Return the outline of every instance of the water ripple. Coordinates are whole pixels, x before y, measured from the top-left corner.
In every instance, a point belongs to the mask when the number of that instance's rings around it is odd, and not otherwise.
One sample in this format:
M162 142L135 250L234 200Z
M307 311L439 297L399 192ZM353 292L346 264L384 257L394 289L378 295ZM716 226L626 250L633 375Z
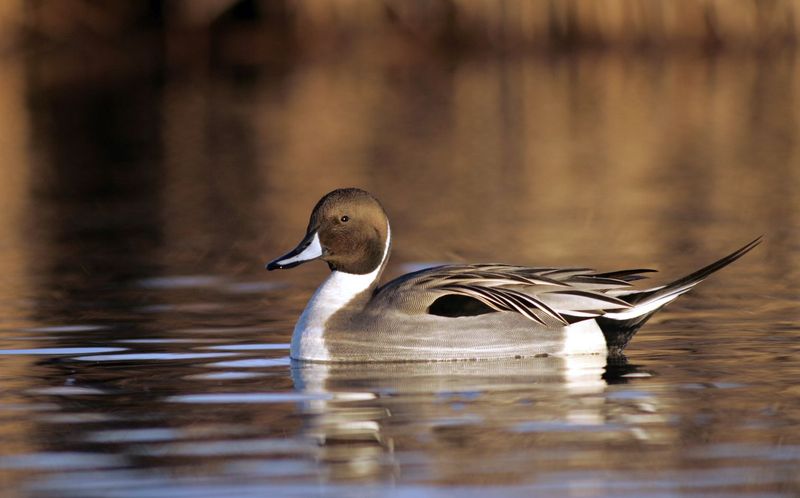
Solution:
M167 402L184 403L213 404L248 403L286 403L336 399L352 401L374 399L375 395L371 393L308 393L286 392L244 392L240 393L220 393L176 395L165 398Z
M12 456L0 457L0 468L7 469L30 469L51 470L55 468L63 470L74 470L104 468L123 466L125 462L120 456L96 453L70 452L44 452L42 453L23 454Z
M257 368L283 366L288 366L292 363L289 357L282 357L280 358L259 358L247 359L210 363L204 366L228 368Z
M82 356L71 358L80 361L91 361L95 362L116 361L158 360L159 361L178 360L201 359L236 356L236 353L130 353L128 354L98 355L92 356Z
M291 347L289 343L263 343L259 344L230 344L213 346L209 346L204 349L220 350L243 351L272 350L287 350Z
M257 372L244 372L231 371L227 372L214 372L202 374L190 375L183 378L188 380L233 380L246 379L266 376L269 374Z
M67 347L63 348L44 348L22 349L0 349L0 355L68 355L81 354L104 353L123 351L127 350L129 348L105 347Z

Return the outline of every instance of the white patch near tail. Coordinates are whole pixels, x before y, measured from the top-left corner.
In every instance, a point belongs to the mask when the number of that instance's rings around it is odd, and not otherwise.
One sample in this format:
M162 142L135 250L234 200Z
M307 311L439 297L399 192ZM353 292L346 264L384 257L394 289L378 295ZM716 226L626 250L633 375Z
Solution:
M601 354L607 354L607 345L602 331L594 319L587 319L564 327L564 344L562 350L557 354L564 355Z

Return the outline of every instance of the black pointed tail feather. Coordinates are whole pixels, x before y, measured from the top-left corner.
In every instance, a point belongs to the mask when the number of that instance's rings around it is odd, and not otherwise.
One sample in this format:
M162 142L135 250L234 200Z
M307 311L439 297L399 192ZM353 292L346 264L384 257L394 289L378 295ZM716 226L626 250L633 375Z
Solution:
M625 295L619 297L633 305L632 312L638 307L646 308L647 304L660 300L666 300L663 304L652 310L643 310L642 314L627 318L614 318L615 313L610 313L596 319L605 337L609 352L613 354L620 354L641 326L656 312L663 306L692 288L710 275L737 260L761 243L762 237L761 235L741 248L726 256L690 274L664 286Z
M726 256L690 274L662 287L628 295L622 298L626 300L631 304L641 304L655 300L671 294L687 290L700 282L713 273L725 267L740 258L761 243L763 236L760 236L741 248Z

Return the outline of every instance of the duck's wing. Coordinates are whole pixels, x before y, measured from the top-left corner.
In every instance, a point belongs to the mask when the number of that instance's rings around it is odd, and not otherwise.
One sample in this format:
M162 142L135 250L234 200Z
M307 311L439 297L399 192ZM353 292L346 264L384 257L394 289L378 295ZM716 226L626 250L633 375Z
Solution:
M611 294L631 287L631 282L644 278L643 274L655 270L639 269L602 273L586 268L536 268L497 264L451 265L435 267L404 276L388 283L376 291L375 299L391 299L394 305L402 304L414 307L415 311L437 314L436 309L449 308L447 316L461 316L496 311L515 312L541 324L566 324L585 318L600 316L610 311L618 311L630 308L631 304Z

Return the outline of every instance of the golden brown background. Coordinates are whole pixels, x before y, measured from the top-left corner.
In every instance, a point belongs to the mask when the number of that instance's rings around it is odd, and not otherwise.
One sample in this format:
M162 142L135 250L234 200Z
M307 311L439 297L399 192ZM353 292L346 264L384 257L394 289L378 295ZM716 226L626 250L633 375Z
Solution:
M122 496L169 496L172 491L245 496L237 486L260 482L268 495L277 481L305 485L347 483L378 484L380 490L429 485L428 492L460 495L459 485L537 486L541 496L797 496L798 438L800 187L798 30L800 1L543 1L213 0L158 1L21 0L0 2L0 478L7 496L105 496L87 483L106 482ZM522 264L660 268L665 278L688 272L764 233L766 243L652 319L627 350L640 375L605 383L597 374L587 386L563 381L559 367L543 378L523 370L510 390L507 370L478 381L457 371L346 371L332 376L326 389L377 393L374 401L298 404L292 394L304 391L281 349L250 352L256 367L229 368L231 373L256 372L263 377L234 380L208 376L210 359L179 359L217 345L285 345L301 308L327 271L322 264L266 275L262 264L300 240L311 207L328 189L359 185L381 198L391 218L394 244L391 275L416 263L493 260ZM163 360L88 361L37 352L37 348L110 347L168 355ZM172 396L264 392L289 396L275 404L179 405ZM76 451L112 458L111 467L141 472L124 482L112 471L75 475L67 463ZM177 430L177 440L136 442L123 435L153 428ZM342 445L308 444L320 432L346 432ZM48 390L88 386L102 397ZM228 454L203 445L233 437ZM491 488L488 492L530 496L530 489ZM255 450L235 437L268 441ZM369 431L347 434L348 421ZM67 454L55 465L41 455ZM33 469L15 462L32 454Z

